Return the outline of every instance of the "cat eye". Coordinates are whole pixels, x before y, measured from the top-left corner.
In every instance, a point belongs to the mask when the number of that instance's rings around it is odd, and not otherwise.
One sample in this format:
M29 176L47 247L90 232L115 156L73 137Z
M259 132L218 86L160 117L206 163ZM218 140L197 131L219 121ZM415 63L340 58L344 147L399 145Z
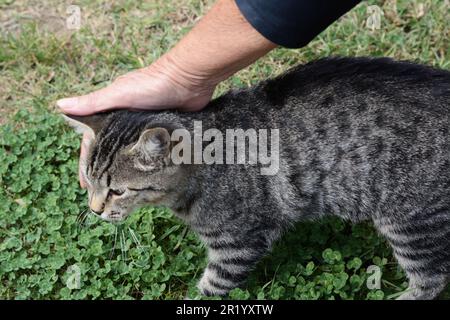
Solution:
M123 194L124 194L125 190L118 190L110 189L108 193L109 193L108 196L112 195L119 196Z
M146 187L140 188L128 188L129 190L138 192L141 191L163 191L163 189L160 189L150 186Z

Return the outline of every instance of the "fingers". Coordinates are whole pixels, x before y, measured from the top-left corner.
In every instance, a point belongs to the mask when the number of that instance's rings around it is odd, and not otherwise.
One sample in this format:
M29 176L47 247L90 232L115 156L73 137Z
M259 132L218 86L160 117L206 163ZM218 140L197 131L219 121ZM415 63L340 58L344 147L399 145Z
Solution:
M76 97L66 98L58 100L57 103L58 107L61 108L64 113L75 115L89 115L98 112L114 108L115 106L115 93L111 86L107 87L90 93L89 94Z
M87 185L84 173L85 166L87 159L87 153L88 147L90 144L93 138L88 132L85 132L82 139L80 151L79 172L79 179L81 188L85 189Z

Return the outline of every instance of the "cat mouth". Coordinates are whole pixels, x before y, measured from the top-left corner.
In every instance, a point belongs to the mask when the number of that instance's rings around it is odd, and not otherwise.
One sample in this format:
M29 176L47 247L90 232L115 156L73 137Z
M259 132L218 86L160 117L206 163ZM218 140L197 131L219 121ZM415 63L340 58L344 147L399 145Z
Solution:
M126 215L120 214L122 213L116 211L112 211L112 212L106 215L102 214L101 217L104 220L113 223L119 223L124 221L126 217Z

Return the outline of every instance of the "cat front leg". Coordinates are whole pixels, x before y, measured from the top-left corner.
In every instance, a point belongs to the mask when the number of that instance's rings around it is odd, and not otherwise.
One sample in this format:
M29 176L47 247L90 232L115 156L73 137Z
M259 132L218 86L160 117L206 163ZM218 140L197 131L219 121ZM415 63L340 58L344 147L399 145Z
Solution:
M200 235L206 243L208 248L208 264L198 285L199 290L203 295L210 296L223 296L228 295L229 291L243 284L259 260L269 251L272 242L268 234L248 234L242 236L220 233L220 236L217 232L213 234L201 233Z
M374 220L375 225L378 229L387 239L400 266L404 269L409 281L409 288L397 299L401 300L429 300L436 299L448 284L450 276L450 254L449 250L450 232L450 212L447 210L438 210L433 213L414 215L406 215L402 218L396 217L395 220L390 217L381 217Z

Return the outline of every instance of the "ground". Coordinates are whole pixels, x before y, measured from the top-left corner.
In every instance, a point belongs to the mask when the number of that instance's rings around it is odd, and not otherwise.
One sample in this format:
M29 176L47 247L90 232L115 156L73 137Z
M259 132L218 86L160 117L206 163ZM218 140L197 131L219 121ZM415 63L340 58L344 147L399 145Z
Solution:
M65 298L70 299L178 299L187 296L198 298L195 285L206 263L204 248L195 235L165 209L146 208L135 214L123 225L117 227L96 220L79 214L87 209L85 192L79 188L76 174L79 137L63 124L55 110L55 101L60 98L88 92L105 85L120 74L149 64L176 43L211 5L212 1L185 0L113 1L78 1L81 17L81 29L68 29L66 20L70 15L67 4L62 1L0 0L0 288L0 298L13 299ZM260 263L244 288L232 291L231 298L318 299L393 299L406 288L405 278L392 256L391 251L370 225L349 225L337 219L299 225L275 246L273 253ZM449 0L364 1L304 48L295 50L278 49L219 86L216 96L232 87L247 86L279 73L296 64L331 55L354 56L386 56L428 64L450 70L449 35ZM372 5L377 5L383 13L379 30L367 25ZM381 287L366 286L373 279L366 269L374 267L381 271Z

